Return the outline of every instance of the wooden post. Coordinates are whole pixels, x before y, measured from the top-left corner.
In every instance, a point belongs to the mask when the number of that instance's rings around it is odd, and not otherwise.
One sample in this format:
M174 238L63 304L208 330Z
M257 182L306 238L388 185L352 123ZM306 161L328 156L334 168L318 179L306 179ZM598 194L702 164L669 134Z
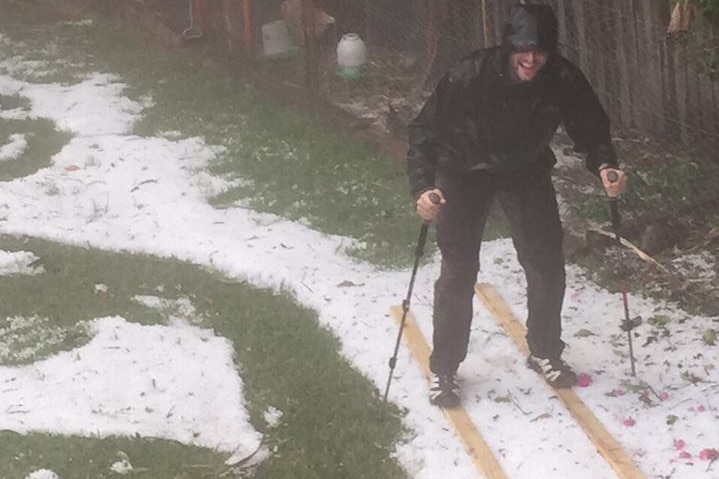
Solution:
M253 59L255 54L255 47L254 24L252 0L243 0L243 7L242 11L243 17L243 45L245 54L249 59Z
M319 57L317 37L315 22L317 14L313 0L302 0L302 18L305 48L305 84L308 91L312 94L317 94L319 91Z
M196 0L198 18L201 29L203 34L208 32L209 22L208 23L207 13L208 13L206 0Z
M487 11L486 0L481 0L481 10L482 20L483 36L483 40L484 44L481 46L484 48L488 48L490 45L490 39L489 24L487 15Z
M426 55L429 60L433 59L437 49L438 37L439 11L439 7L438 2L441 0L429 0L427 19L426 50Z
M444 17L445 7L444 0L429 0L427 15L426 52L424 79L422 83L423 88L429 87L433 89L438 72L434 70L439 70L435 64L440 46L440 33Z

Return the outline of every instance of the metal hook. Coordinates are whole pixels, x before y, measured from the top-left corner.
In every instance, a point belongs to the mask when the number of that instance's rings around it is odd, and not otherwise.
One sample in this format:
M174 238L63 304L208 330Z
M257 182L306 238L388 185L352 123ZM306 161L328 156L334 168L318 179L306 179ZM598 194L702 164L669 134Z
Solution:
M202 37L203 33L201 27L195 25L194 10L194 0L188 0L189 4L188 6L189 14L190 26L182 31L182 37L186 40L196 39Z

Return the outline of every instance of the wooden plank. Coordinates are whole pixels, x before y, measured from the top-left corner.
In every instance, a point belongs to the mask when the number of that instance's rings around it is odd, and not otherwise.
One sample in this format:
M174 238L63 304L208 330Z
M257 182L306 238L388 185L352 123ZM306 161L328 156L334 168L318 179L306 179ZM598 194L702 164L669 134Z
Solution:
M402 336L409 347L415 358L418 362L425 378L429 380L432 374L429 367L429 363L430 349L411 312L408 312L405 321ZM390 309L392 315L400 325L403 312L402 306L393 306Z
M646 479L646 477L623 450L621 446L572 389L554 389L555 393L585 432L600 453L615 471L620 479ZM487 283L477 283L474 290L485 306L503 327L507 333L524 353L528 355L528 347L525 340L526 330L494 287Z
M486 442L464 408L460 405L459 407L443 410L446 416L454 428L461 441L462 441L476 466L486 479L509 479ZM404 323L403 336L415 358L419 363L424 376L429 380L432 376L429 367L429 361L430 349L413 316L408 312ZM390 309L392 315L399 324L403 314L402 306L395 306Z

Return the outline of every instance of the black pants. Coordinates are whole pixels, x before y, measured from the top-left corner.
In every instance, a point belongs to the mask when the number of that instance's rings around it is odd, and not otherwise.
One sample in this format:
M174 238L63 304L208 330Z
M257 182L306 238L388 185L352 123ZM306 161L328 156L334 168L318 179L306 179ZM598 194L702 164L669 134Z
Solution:
M527 279L527 341L532 354L544 357L559 357L564 347L561 337L561 311L565 288L565 275L562 245L562 232L555 192L549 171L527 178L500 178L477 172L462 178L439 177L436 184L444 193L447 203L441 208L436 222L437 240L442 255L441 274L435 285L433 325L433 349L430 359L430 369L437 374L453 373L466 357L472 316L473 289L479 269L479 253L484 227L494 200L498 200L509 221L514 246Z

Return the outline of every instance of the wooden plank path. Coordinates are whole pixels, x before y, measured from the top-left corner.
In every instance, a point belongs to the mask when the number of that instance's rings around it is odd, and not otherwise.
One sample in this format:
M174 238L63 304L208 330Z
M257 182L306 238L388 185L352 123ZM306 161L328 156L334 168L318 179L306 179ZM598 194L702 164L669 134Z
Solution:
M638 468L614 438L572 389L554 389L555 393L585 432L601 454L614 470L620 479L646 479L646 477ZM478 283L475 287L475 292L485 306L525 354L529 353L525 338L526 329L513 313L509 306L493 286L487 283Z
M486 479L509 479L500 464L463 407L459 407L450 409L444 409L445 414L455 429L457 434L462 441L476 466ZM403 337L418 362L425 377L430 381L431 373L429 366L430 349L413 316L408 311L403 329ZM394 306L390 310L393 317L400 323L403 311L401 306Z

